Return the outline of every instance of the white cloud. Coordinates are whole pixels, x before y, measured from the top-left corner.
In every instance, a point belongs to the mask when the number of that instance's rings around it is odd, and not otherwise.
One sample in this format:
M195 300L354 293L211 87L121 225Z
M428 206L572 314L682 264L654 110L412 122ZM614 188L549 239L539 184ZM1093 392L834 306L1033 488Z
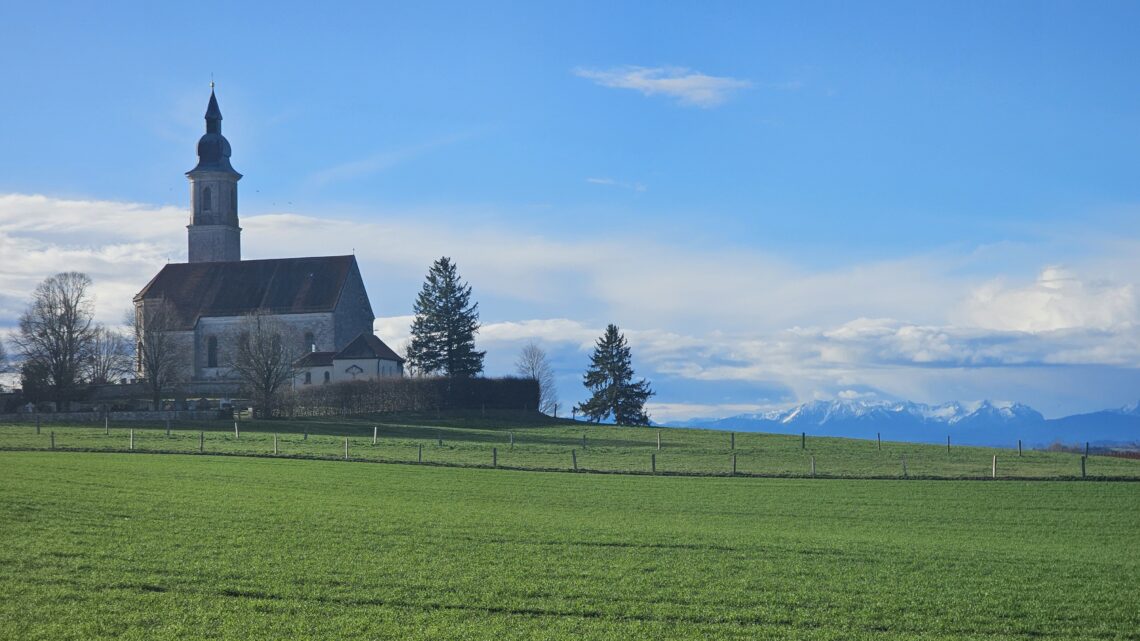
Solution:
M579 68L574 70L575 75L591 80L604 87L619 88L636 90L647 96L664 95L676 98L680 104L708 108L717 106L725 102L734 91L752 86L750 82L730 77L711 76L682 67L655 67L623 66L605 70Z
M636 182L632 183L620 181L610 178L587 177L585 182L592 184L615 187L631 190L637 192L645 192L648 188L642 183Z
M1099 280L1085 280L1064 267L1050 266L1043 269L1033 283L1021 286L1008 284L1002 279L995 279L975 289L966 302L959 320L965 324L992 329L1029 332L1038 332L1077 328L1107 329L1140 321L1140 309L1133 284Z

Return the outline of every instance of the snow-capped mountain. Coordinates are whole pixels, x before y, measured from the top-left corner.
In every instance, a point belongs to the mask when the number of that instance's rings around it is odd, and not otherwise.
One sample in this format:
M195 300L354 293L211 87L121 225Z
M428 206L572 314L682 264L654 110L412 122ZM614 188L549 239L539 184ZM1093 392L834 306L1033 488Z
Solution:
M755 414L744 414L718 419L693 419L677 425L741 431L755 431L863 438L874 438L880 433L883 439L942 443L949 436L952 442L982 445L1013 446L1019 438L1027 445L1046 445L1053 442L1140 442L1140 403L1120 409L1048 420L1040 413L1023 403L986 401L949 403L933 405L904 401L835 400L811 402L788 409Z

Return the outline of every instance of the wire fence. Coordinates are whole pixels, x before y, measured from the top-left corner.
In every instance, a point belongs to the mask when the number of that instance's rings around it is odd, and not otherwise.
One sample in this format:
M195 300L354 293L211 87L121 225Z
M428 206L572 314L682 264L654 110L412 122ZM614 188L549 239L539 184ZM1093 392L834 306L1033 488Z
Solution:
M221 430L217 421L197 425L135 426L0 426L0 449L217 455L331 460L543 471L702 476L897 479L1059 479L1140 480L1140 461L1075 453L969 447L946 447L906 443L797 436L715 433L684 435L676 430L594 428L578 437L571 429L536 429L513 431L464 430L401 425L345 428L346 433L272 432L263 423L252 429L238 422Z

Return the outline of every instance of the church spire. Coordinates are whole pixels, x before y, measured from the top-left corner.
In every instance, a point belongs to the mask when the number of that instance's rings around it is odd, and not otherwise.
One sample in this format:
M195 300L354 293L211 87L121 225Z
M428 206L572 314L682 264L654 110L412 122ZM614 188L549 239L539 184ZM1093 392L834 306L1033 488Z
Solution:
M188 228L189 234L188 261L193 262L240 261L240 228L238 224L237 182L243 177L230 164L231 146L221 132L222 116L211 81L211 93L205 117L207 131L199 140L197 148L199 161L196 167L186 174L191 184L191 222Z
M221 134L221 125L222 115L220 111L214 90L214 83L211 81L211 94L210 98L205 116L206 121L207 133L212 133Z
M221 124L222 116L213 87L211 82L211 93L205 117L206 125L206 132L199 140L197 149L199 158L198 164L190 173L201 171L217 171L231 173L240 176L232 167L230 163L230 157L232 152L229 141L221 134Z

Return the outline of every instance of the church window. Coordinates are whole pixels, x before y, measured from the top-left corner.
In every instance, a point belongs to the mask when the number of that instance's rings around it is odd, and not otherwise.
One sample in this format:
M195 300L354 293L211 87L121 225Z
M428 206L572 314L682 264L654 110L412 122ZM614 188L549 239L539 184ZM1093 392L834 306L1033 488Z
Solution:
M218 366L217 361L217 337L212 336L207 339L207 367L213 368Z
M309 352L315 352L315 338L313 332L306 332L304 336L304 349Z
M136 369L137 373L142 374L143 372L143 344L140 340L136 345Z
M326 384L330 382L330 372L326 371L325 371L323 376L324 382Z
M304 377L304 384L309 385L312 381L311 372L305 372Z

